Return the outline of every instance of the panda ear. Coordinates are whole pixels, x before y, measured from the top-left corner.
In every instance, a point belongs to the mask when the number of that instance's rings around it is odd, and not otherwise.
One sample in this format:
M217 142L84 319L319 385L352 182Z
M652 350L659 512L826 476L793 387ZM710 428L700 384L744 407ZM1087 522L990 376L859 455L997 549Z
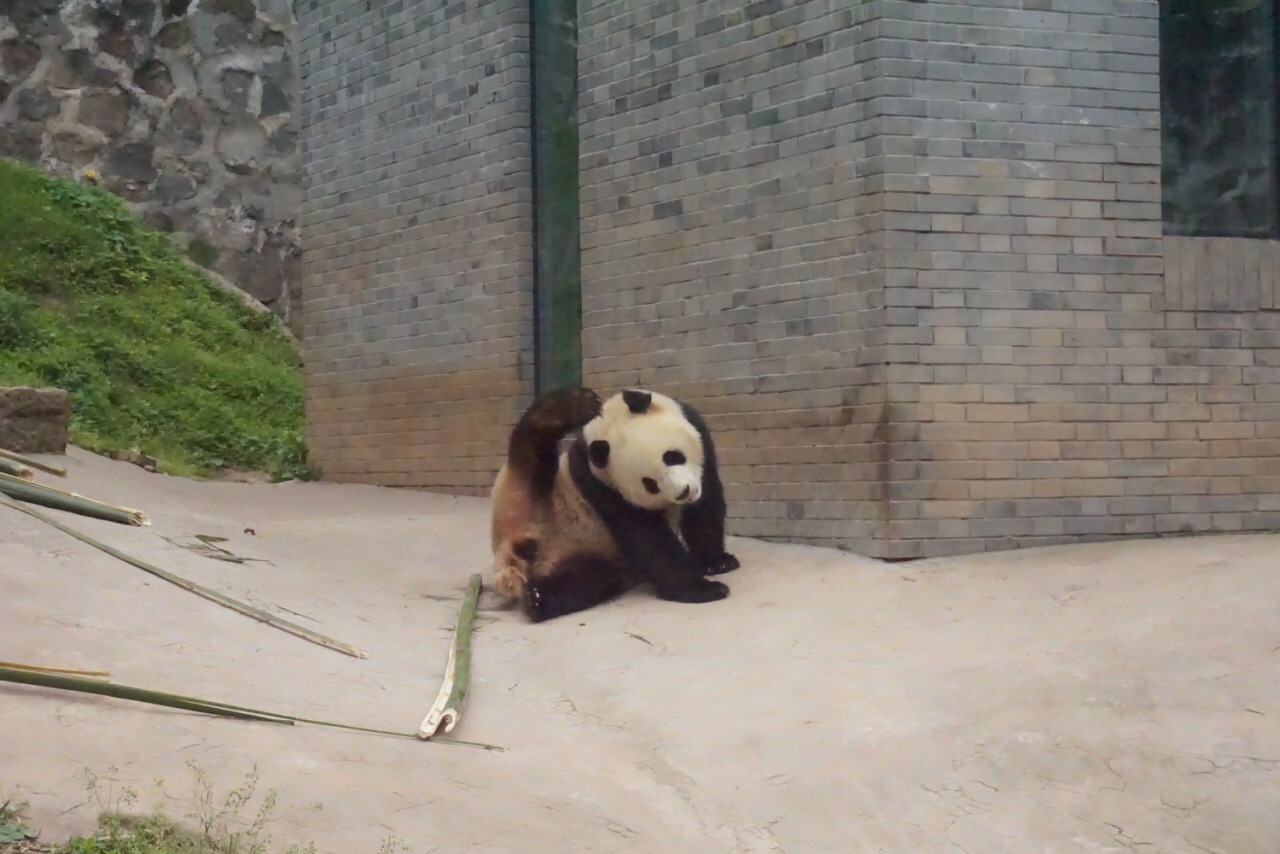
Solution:
M590 443L588 447L588 453L591 463L597 468L606 468L611 450L608 441L604 440L595 440Z
M642 414L648 410L652 402L652 394L648 391L629 389L622 392L622 396L630 411L634 414Z

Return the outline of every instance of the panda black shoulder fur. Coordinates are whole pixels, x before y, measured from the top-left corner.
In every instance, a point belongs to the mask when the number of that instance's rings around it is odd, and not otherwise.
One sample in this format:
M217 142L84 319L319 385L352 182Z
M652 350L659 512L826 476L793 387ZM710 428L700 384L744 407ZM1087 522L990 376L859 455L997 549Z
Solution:
M729 587L706 577L739 568L738 559L725 551L725 501L711 435L700 414L686 403L652 391L628 388L603 403L590 388L550 392L533 401L511 433L506 461L496 479L492 494L491 544L494 556L494 585L500 594L519 599L528 618L538 622L596 606L643 582L652 582L659 599L690 603L712 602L728 596ZM561 453L560 440L573 433L569 448Z

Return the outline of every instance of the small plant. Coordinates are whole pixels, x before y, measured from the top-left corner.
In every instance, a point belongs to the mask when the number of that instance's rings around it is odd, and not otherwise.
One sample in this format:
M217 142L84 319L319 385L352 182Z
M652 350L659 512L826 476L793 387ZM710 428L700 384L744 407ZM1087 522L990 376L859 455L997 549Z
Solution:
M193 761L186 763L195 776L195 790L183 823L168 816L163 801L173 799L164 793L164 780L155 780L151 790L156 805L149 814L136 814L137 790L102 778L87 768L84 773L90 801L99 809L98 826L92 834L75 838L59 845L41 846L38 850L50 854L276 854L266 829L278 803L275 790L266 791L250 818L241 815L254 801L259 778L256 764L241 783L218 798L207 774ZM18 820L25 805L8 800L0 804L0 830L14 825L25 835L0 842L0 853L6 844L34 839L36 834ZM412 854L412 850L399 837L389 836L382 841L376 854ZM314 842L303 846L295 843L277 854L317 854ZM106 772L112 776L118 770L110 767ZM310 807L316 810L323 808L317 803Z
M276 806L276 794L273 789L265 794L252 818L245 819L240 814L254 799L258 781L258 771L255 765L243 781L221 798L217 797L206 773L194 762L187 762L195 777L195 791L186 826L166 814L162 799L163 780L156 781L153 793L158 804L148 815L132 814L138 792L126 786L117 790L114 785L104 788L99 777L86 769L90 798L101 810L97 829L92 835L74 839L54 849L53 854L272 854L266 827ZM292 845L282 854L316 854L314 843L304 846Z
M27 805L25 802L15 802L11 799L6 799L0 806L0 846L23 842L35 839L39 833L22 823L21 816Z

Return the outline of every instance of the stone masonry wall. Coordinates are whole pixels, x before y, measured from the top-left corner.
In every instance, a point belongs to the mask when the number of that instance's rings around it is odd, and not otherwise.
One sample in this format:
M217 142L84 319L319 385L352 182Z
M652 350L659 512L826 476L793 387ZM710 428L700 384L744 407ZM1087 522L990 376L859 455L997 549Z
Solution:
M889 3L881 27L886 55L886 157L909 184L907 192L886 196L889 383L894 441L890 466L889 556L910 557L1161 532L1254 529L1276 525L1277 368L1273 319L1254 312L1176 311L1167 305L1160 202L1159 32L1157 0L968 0L962 3ZM1206 276L1193 287L1214 288Z
M528 11L523 0L443 3L407 0L354 3L344 0L300 0L298 46L304 88L301 114L306 199L301 217L307 245L304 261L308 445L325 479L422 486L464 494L486 493L505 453L507 434L532 393L532 201L530 151Z
M0 0L0 154L67 176L93 171L153 226L197 240L188 253L269 306L299 331L297 276L299 245L296 217L301 195L297 153L296 84L290 45L292 17L290 0Z
M887 162L877 138L881 64L874 39L882 3L780 2L584 0L579 6L584 383L607 393L629 384L651 385L688 398L703 411L716 434L731 508L730 532L802 542L840 543L874 555L881 549L887 512L883 489L886 450L883 202L894 188L883 175Z

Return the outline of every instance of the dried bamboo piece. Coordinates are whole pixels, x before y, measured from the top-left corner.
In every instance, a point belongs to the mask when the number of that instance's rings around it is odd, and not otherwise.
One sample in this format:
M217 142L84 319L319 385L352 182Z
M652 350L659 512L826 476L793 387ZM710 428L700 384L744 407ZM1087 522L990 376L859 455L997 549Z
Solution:
M28 665L10 662L0 661L0 667L28 670L35 672L64 674L78 676L106 678L110 676L110 671L83 670L77 669Z
M308 641L356 658L366 658L367 654L351 646L242 602L127 554L87 535L70 528L43 514L0 496L0 502L40 520L75 538L133 566L163 579L183 589L247 616Z
M472 624L475 616L482 580L480 574L473 574L470 578L463 600L450 649L442 686L436 699L419 729L418 738L429 739L436 735L443 722L445 734L452 731L459 719L467 698L469 685Z
M64 469L55 465L44 463L5 449L0 448L0 456L7 459L56 476L63 477L67 476L67 471Z

